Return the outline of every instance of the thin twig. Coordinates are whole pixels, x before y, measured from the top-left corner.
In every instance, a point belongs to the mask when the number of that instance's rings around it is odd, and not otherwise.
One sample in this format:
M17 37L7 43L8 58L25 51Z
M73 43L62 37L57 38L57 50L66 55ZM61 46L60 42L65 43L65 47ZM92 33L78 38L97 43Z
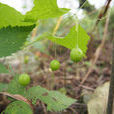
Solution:
M94 55L94 57L91 61L91 65L88 71L84 77L81 82L81 85L85 82L88 77L93 70L94 66L96 63L99 57L105 43L107 35L108 30L109 18L109 14L106 20L104 31L104 33L101 44L99 46L96 51Z
M93 88L82 85L80 85L82 88L93 91L95 90Z
M55 35L60 26L60 25L62 21L62 15L58 20L56 25L53 31L53 35Z
M107 0L106 3L106 4L103 11L102 8L99 14L94 27L93 30L95 30L97 26L100 21L106 14L109 8L109 6L112 0Z

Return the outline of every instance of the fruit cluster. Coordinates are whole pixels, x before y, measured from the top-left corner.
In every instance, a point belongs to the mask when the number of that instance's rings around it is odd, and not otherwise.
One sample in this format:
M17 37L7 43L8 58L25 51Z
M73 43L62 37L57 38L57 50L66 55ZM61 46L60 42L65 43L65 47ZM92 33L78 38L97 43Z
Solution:
M83 56L83 53L81 49L79 48L75 48L71 50L70 55L70 59L74 62L80 62L78 61L82 60ZM21 74L19 77L19 83L24 86L27 86L30 82L30 76L27 74ZM55 71L59 69L60 67L60 62L57 60L52 60L50 64L50 67L52 71Z
M72 49L70 53L70 57L73 62L78 62L82 60L83 56L83 51L79 48L76 48ZM59 69L60 67L60 65L59 61L55 60L52 60L50 64L50 67L52 71L55 71Z

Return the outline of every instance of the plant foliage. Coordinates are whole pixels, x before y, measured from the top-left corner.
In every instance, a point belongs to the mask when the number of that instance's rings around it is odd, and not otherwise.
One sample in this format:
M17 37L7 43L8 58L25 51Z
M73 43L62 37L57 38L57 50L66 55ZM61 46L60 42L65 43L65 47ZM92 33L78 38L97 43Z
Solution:
M79 25L78 24L78 29L77 31L75 26L72 28L71 29L69 33L64 38L60 37L56 37L51 35L46 37L53 42L54 42L67 48L72 49L77 47L77 46L82 50L84 54L86 53L87 49L88 40L91 39L89 37L83 28Z
M33 20L37 21L39 19L44 19L58 17L68 12L69 10L70 9L62 8L58 8L57 4L57 0L34 0L34 6L32 10L28 12L27 13L25 17L26 22L28 20L30 20L35 21Z
M19 75L14 76L14 79L8 84L8 88L7 92L11 94L17 94L24 95L26 91L25 87L19 84L18 79L19 79Z
M25 42L28 35L33 28L35 26L33 25L29 26L18 27L17 26L15 27L8 26L8 27L0 29L0 57L3 57L11 55L11 54L16 52L16 51L20 50L20 49L23 45Z
M72 99L57 91L49 91L46 89L39 86L35 86L37 87L33 87L28 90L25 96L29 99L32 100L33 105L34 104L36 104L36 101L39 100L40 100L46 104L47 104L47 110L52 111L61 111L65 109L75 102L77 100Z
M8 88L7 90L5 89L8 93L13 94L18 94L22 95L26 98L32 101L32 102L35 106L37 100L39 100L43 102L47 105L47 109L50 111L61 111L67 108L72 104L75 102L76 102L76 100L68 97L61 93L57 91L50 91L46 89L39 86L33 87L27 90L26 89L25 87L20 85L18 81L19 77L17 74L12 81L8 84ZM2 88L1 88L0 88L2 92L3 90L3 88ZM3 87L6 85L2 85L2 86ZM12 102L12 99L8 99L11 100Z
M13 27L14 26L29 26L34 24L31 22L24 22L24 17L21 13L17 11L13 8L4 4L0 3L0 28L9 26L9 25Z
M0 3L0 57L5 57L11 55L11 54L16 52L21 49L22 46L24 45L27 38L30 33L39 19L45 19L58 17L68 12L69 10L70 9L60 8L57 5L57 0L34 0L34 6L32 10L26 13L28 14L24 15L23 15L11 7ZM63 94L56 91L50 91L46 89L39 86L33 87L27 90L24 86L20 85L18 81L20 75L16 75L12 81L7 85L0 83L0 91L6 91L10 94L18 94L22 95L30 100L32 100L33 105L34 104L39 100L43 102L47 105L47 109L50 111L61 111L67 108L77 100L68 97ZM82 27L78 24L78 29L74 26L70 31L64 38L56 37L52 35L48 34L44 34L40 36L40 37L37 41L45 36L46 37L50 40L58 44L70 49L76 48L78 46L83 52L85 54L87 50L87 45L89 38L89 37ZM15 101L8 105L8 106L4 112L2 113L9 114L31 114L33 113L29 105L21 101ZM0 73L6 73L7 71L4 66L0 63Z
M15 101L11 103L10 103L6 109L4 109L6 110L1 113L3 114L33 114L33 112L30 106L26 103L22 101Z

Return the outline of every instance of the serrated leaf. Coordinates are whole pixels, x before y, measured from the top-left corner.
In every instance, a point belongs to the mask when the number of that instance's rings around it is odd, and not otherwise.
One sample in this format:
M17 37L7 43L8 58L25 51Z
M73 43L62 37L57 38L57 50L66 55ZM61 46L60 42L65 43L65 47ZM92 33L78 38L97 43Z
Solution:
M2 64L0 62L0 73L9 73L8 69Z
M26 20L36 20L37 21L39 19L44 19L58 17L68 12L69 10L70 9L62 8L58 8L57 4L57 0L34 0L34 5L35 5L31 11L27 12L25 19Z
M86 53L87 49L88 40L91 39L89 37L83 28L79 25L78 27L78 31L76 31L76 27L75 26L72 28L71 29L67 36L63 38L62 37L58 37L52 36L50 35L46 37L53 42L54 42L67 48L72 49L77 47L78 44L78 47L82 50L84 54Z
M67 108L77 100L68 97L63 94L59 93L61 92L53 91L49 91L46 89L39 86L35 86L37 87L33 87L28 90L25 96L29 99L32 100L32 103L35 104L37 100L40 100L46 104L47 104L47 109L50 111L61 111Z
M33 112L30 106L26 103L22 101L17 101L10 103L6 109L4 109L6 110L1 113L3 114L33 114Z
M23 86L19 84L18 79L19 79L19 75L15 75L17 76L14 76L13 80L8 84L8 88L7 92L11 94L17 94L24 95L26 91L26 88Z
M20 26L24 26L33 25L33 23L31 22L24 22L24 15L23 15L19 12L17 11L13 8L7 5L0 3L0 28L10 26L8 25L14 26L18 26L16 25Z
M50 98L49 102L50 100L52 103L48 105L47 109L50 110L58 111L62 111L62 110L67 108L72 104L77 101L73 99L72 99L57 91L50 91L48 96L44 98L46 99L43 100L47 101L48 104L48 99Z
M25 42L28 35L32 30L34 26L35 25L30 26L16 27L18 26L14 27L7 26L9 27L0 29L0 57L3 57L11 55L11 54L16 52L16 51L20 50L20 49L23 45Z
M0 83L0 92L6 91L8 87L8 84L2 83Z

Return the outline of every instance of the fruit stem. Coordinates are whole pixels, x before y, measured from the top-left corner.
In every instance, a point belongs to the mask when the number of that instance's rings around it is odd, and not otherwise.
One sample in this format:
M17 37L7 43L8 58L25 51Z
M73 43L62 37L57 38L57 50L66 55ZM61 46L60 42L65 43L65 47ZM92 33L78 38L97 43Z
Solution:
M50 86L51 90L53 90L55 82L55 76L54 72L52 72L51 79L51 86L50 84L51 88Z

